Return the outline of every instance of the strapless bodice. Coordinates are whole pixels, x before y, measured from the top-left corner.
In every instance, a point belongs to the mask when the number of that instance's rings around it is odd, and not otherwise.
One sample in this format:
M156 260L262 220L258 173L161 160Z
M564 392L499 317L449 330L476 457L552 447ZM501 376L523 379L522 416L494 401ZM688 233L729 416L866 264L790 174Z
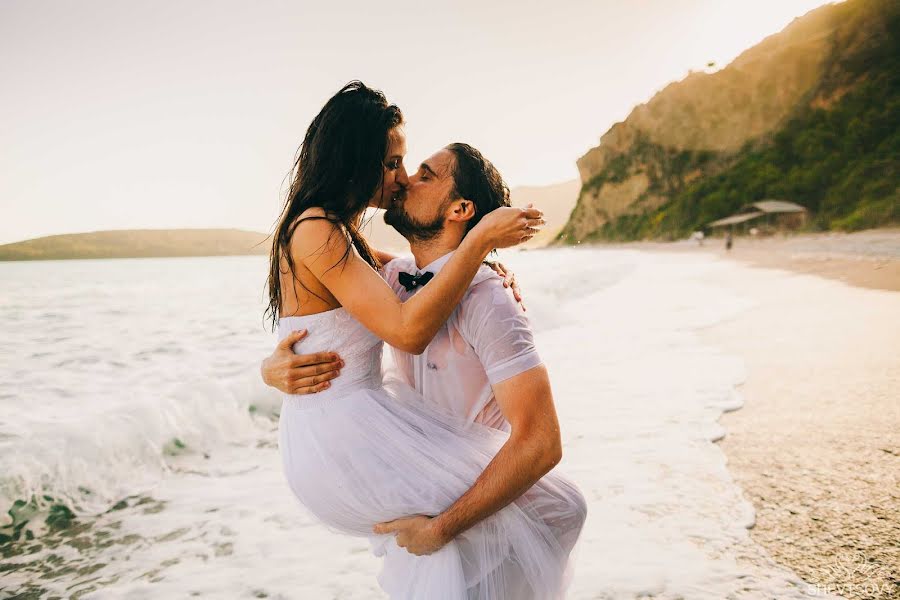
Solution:
M293 331L304 329L308 330L308 335L294 346L296 354L309 354L317 352L336 352L346 363L339 376L331 381L330 388L311 395L284 395L298 406L312 406L324 401L344 396L357 389L372 389L382 386L382 362L383 342L342 307L328 311L309 315L280 317L278 323L278 339L282 339Z

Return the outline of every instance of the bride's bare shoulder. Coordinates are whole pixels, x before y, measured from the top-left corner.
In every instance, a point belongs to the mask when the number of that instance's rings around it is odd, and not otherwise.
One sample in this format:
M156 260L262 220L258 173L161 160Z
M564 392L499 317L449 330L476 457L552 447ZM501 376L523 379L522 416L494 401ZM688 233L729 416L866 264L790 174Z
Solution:
M315 206L311 206L295 217L292 224L295 228L303 223L321 221L340 221L335 214L325 210L323 207Z
M290 245L292 253L304 255L327 253L335 248L342 249L346 246L346 236L344 228L337 216L320 207L309 207L293 220L290 236Z

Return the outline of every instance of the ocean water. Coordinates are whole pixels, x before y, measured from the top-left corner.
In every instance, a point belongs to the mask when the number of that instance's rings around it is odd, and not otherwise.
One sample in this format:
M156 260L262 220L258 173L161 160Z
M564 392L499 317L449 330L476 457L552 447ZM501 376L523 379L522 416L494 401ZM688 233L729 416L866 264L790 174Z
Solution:
M0 519L0 598L382 598L375 579L379 566L366 541L341 537L315 524L295 501L283 480L277 446L278 394L262 385L257 368L276 340L263 324L265 257L230 257L0 263ZM725 433L717 417L742 405L735 387L746 376L740 359L699 343L696 331L749 310L751 303L707 282L716 269L737 268L714 257L599 249L555 249L504 254L502 260L517 273L542 357L550 369L564 440L563 470L579 484L589 501L589 515L577 555L571 598L810 598L806 583L774 563L747 535L755 514L731 478L716 442Z

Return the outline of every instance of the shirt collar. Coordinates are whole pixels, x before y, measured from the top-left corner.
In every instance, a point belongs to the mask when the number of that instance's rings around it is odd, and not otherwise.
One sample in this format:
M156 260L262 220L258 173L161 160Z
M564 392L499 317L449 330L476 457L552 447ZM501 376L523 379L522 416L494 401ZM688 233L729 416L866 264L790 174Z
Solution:
M454 250L436 259L421 269L417 269L418 273L420 274L426 271L431 272L435 274L439 273L443 267L451 258L455 251Z

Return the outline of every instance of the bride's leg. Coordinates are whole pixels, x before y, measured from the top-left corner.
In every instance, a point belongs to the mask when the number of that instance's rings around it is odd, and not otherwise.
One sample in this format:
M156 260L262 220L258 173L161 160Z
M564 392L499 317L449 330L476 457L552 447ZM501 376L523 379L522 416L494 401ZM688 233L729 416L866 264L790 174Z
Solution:
M455 577L463 579L467 588L477 586L484 590L525 584L535 592L525 598L553 597L561 588L570 548L578 528L579 501L561 485L549 485L550 480L457 537L439 557L414 558L396 544L391 536L374 536L374 524L416 514L434 515L444 511L468 490L509 437L505 433L479 425L469 424L428 407L414 392L403 396L380 389L359 391L314 416L282 413L283 420L298 419L282 429L283 455L289 482L302 503L328 526L339 531L372 539L386 549L382 583L385 589L405 589L433 567L442 573L453 571L453 564L459 565ZM413 567L412 577L395 575ZM302 448L304 452L291 452L291 448ZM310 434L328 431L328 436Z

